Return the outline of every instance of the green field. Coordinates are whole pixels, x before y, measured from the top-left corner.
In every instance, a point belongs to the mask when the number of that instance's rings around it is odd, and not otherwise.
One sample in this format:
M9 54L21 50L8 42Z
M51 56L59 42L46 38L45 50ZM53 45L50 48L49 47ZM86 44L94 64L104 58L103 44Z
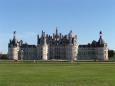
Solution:
M18 62L0 62L0 86L115 86L115 63L113 62L104 62L106 63L100 62L78 62L73 63L67 62L39 62L35 63L31 62L24 62L22 63Z

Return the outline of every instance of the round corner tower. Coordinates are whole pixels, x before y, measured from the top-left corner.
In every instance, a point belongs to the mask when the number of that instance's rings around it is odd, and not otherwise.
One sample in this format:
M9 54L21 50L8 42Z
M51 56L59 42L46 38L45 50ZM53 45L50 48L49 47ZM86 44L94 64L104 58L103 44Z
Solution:
M43 60L46 61L48 60L48 44L47 44L45 32L42 31L42 35L40 39L38 34L38 38L37 41L38 39L37 48L37 56L38 58Z
M98 59L105 61L108 61L109 60L108 55L108 47L106 42L105 44L105 41L103 39L102 35L103 35L102 31L100 31L99 36L100 36L98 42L99 46L97 50L98 54Z
M18 41L16 39L16 32L14 31L13 35L13 39L11 40L10 41L8 45L8 58L11 60L18 60L19 47Z
M77 37L77 35L74 35L72 32L71 30L68 36L69 38L69 44L67 45L66 54L67 59L72 61L76 61L77 60L78 50Z

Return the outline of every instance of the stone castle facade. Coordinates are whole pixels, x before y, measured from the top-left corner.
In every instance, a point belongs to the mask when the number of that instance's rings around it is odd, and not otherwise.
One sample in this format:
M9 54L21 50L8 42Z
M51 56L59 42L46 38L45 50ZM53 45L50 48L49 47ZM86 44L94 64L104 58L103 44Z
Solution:
M46 60L44 61L51 60L90 60L94 59L103 60L108 60L108 50L107 43L105 43L102 37L102 32L100 32L100 37L98 41L93 41L90 45L90 43L86 45L78 45L77 40L77 35L75 35L71 30L68 34L64 35L60 33L59 34L57 29L56 28L56 32L52 34L54 35L49 35L42 31L42 34L37 36L37 45L30 45L26 43L22 43L24 42L22 40L18 41L16 38L16 32L14 32L13 36L14 34L12 41L11 39L8 45L8 55L9 59L14 60Z
M92 59L97 60L108 61L108 49L107 42L106 44L102 37L102 33L101 30L99 34L100 36L98 41L93 40L92 43L88 43L87 45L79 45L78 54L78 59L83 60L92 60L90 59L94 60Z

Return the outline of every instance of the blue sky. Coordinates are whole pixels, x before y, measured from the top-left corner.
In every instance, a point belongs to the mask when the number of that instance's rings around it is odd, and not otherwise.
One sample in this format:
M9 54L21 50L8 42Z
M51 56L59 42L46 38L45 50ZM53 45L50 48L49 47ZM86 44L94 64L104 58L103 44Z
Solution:
M86 44L92 41L93 40L98 40L99 36L99 31L102 30L103 32L103 37L104 39L108 44L109 49L115 49L115 39L114 41L115 33L115 0L0 0L0 52L2 52L6 53L8 44L10 38L12 38L12 32L15 31L17 32L17 36L18 40L22 39L23 41L28 43L29 44L36 44L36 36L37 34L41 34L42 29L43 30L48 33L51 34L54 32L55 32L55 28L58 27L59 31L60 32L65 34L69 32L71 29L78 37L78 43L81 44Z

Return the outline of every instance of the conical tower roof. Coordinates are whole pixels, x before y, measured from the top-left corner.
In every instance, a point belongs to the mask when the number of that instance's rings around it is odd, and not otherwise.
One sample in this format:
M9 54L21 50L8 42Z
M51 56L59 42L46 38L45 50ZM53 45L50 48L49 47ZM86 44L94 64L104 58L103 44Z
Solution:
M105 44L105 42L102 37L102 32L101 30L99 34L100 36L98 42L100 44Z

